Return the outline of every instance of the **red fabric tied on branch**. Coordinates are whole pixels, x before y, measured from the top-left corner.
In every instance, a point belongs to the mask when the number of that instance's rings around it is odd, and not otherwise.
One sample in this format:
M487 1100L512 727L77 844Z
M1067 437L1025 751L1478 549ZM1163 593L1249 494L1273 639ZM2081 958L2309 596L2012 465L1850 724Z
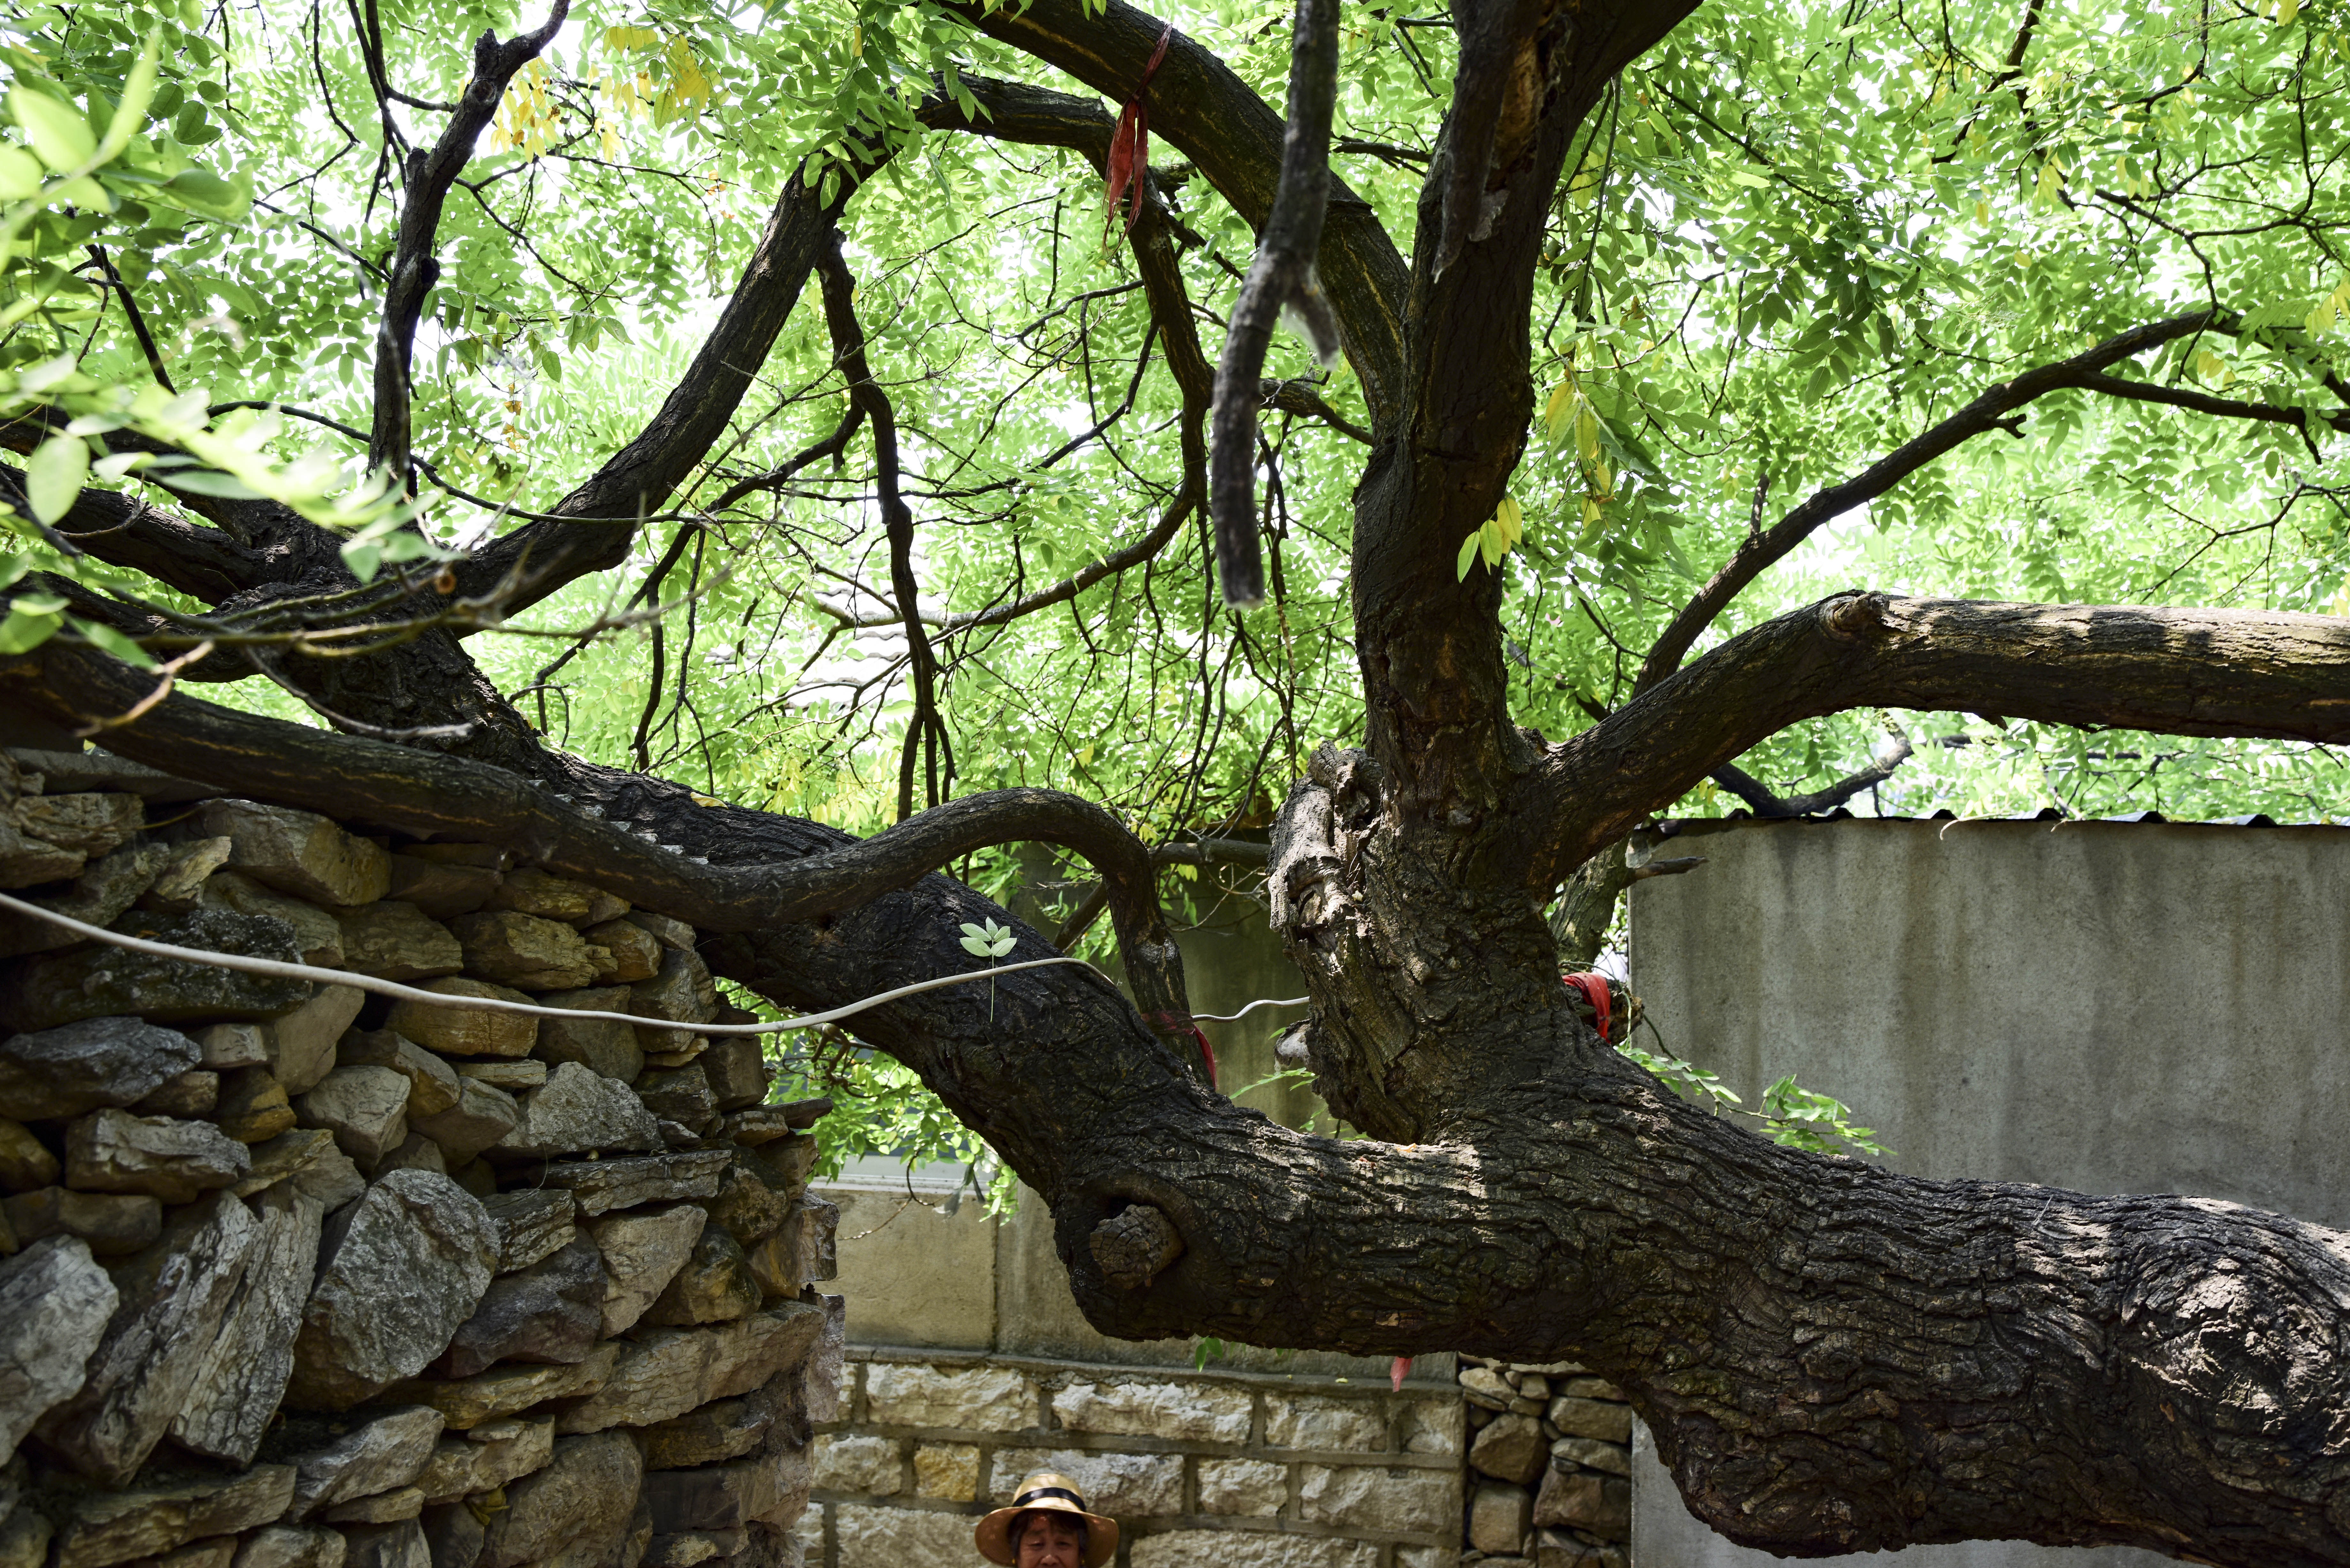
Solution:
M1607 977L1594 971L1563 975L1563 982L1570 988L1580 992L1594 1008L1596 1029L1604 1043L1607 1040L1612 1018L1612 997Z
M1180 1019L1171 1013L1159 1012L1151 1015L1152 1022L1165 1032L1188 1032L1199 1047L1205 1064L1211 1089L1217 1088L1217 1065L1211 1044L1204 1032L1198 1025Z
M1105 240L1116 221L1121 197L1128 198L1129 209L1124 226L1129 231L1141 213L1148 154L1147 112L1144 99L1151 79L1168 52L1173 31L1171 21L1164 27L1133 96L1123 105L1113 136L1107 164Z

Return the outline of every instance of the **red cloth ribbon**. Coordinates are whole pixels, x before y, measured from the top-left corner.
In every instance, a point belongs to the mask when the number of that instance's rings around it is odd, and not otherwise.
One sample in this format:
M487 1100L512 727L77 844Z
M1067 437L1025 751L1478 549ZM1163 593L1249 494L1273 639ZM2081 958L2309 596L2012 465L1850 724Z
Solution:
M1607 1039L1612 1017L1612 998L1607 977L1592 971L1564 975L1562 979L1565 985L1581 992L1594 1008L1597 1031L1604 1043Z
M1217 1088L1217 1064L1212 1047L1205 1033L1195 1024L1169 1012L1156 1012L1151 1015L1151 1021L1166 1033L1188 1032L1198 1045L1204 1061L1211 1088Z

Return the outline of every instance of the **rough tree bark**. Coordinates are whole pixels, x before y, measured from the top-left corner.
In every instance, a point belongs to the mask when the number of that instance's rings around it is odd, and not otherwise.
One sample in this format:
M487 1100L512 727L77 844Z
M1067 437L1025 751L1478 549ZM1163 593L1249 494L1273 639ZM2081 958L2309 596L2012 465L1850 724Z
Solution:
M1320 1090L1369 1139L1341 1143L1291 1132L1213 1094L1190 1053L1180 967L1155 905L1150 853L1095 806L1032 791L954 801L863 844L815 824L698 803L683 787L548 753L443 631L337 668L286 670L360 728L465 727L428 747L303 729L172 695L108 738L121 753L204 782L424 836L494 837L709 929L712 968L786 1006L816 1007L963 967L959 924L1006 914L933 869L982 843L1047 838L1086 854L1103 873L1136 995L1073 967L932 993L864 1016L859 1035L910 1065L1045 1199L1078 1303L1108 1334L1191 1334L1391 1355L1446 1350L1587 1363L1626 1387L1694 1511L1731 1538L1798 1556L1986 1537L2129 1545L2244 1567L2350 1563L2350 1237L2224 1204L1917 1179L1770 1145L1682 1104L1596 1039L1566 1002L1543 909L1563 879L1689 785L1789 722L1863 705L1966 710L2183 732L2350 740L2350 628L2331 618L1839 597L1773 621L1679 668L1695 629L1622 710L1559 745L1510 722L1492 575L1454 571L1458 542L1491 514L1518 459L1531 407L1526 315L1544 214L1573 134L1614 74L1682 20L1690 5L1461 0L1457 102L1430 172L1409 270L1365 204L1334 182L1317 267L1372 410L1371 453L1357 498L1352 592L1368 722L1360 750L1324 749L1282 812L1267 870L1274 919L1315 998L1305 1043ZM545 520L482 547L458 575L465 594L516 580L523 603L614 561L724 429L839 216L792 183L715 334L652 425ZM333 579L332 544L285 514L226 504L187 522L88 495L66 529L216 607L264 607ZM1272 201L1283 123L1211 54L1178 35L1154 88L1153 127L1254 223ZM1139 80L1162 25L1119 1L1040 0L969 14L989 34L1117 99ZM123 713L151 680L63 640L0 661L0 700L62 722ZM1130 238L1185 396L1186 484L1163 532L1198 504L1207 369L1155 210ZM929 124L1085 150L1098 161L1110 127L1098 107L1033 88L980 85L1003 115L971 125L941 98L923 109ZM1016 921L1020 959L1052 950Z

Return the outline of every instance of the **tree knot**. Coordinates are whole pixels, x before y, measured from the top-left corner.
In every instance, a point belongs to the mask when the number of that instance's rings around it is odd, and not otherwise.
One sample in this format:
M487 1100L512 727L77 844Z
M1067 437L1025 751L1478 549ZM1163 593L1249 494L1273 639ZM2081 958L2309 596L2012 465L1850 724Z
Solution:
M1160 1210L1149 1204L1135 1204L1097 1225L1089 1238L1090 1251L1111 1284L1121 1291L1143 1288L1183 1253L1185 1244L1173 1224Z

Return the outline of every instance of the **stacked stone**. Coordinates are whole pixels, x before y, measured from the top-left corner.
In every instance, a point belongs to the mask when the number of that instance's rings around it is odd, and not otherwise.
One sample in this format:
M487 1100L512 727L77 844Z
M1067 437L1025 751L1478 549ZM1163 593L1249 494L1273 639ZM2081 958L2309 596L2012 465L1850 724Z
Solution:
M758 1042L702 1033L722 1012L691 928L484 846L369 839L317 815L233 799L98 754L0 753L0 888L80 920L181 946L303 961L452 993L628 1014L641 1023L555 1020L428 1005L126 951L9 910L0 917L0 1568L797 1568L811 1423L833 1416L843 1336L839 1301L807 1287L832 1277L832 1208L806 1193L822 1101L771 1107Z
M822 1516L807 1521L809 1568L911 1568L972 1562L972 1515L1011 1501L1025 1476L1046 1469L1072 1478L1094 1509L1119 1521L1123 1568L1452 1568L1461 1507L1461 1403L1450 1390L1244 1373L1178 1374L1039 1358L855 1348L840 1420L816 1438L814 1497Z
M1630 1447L1632 1413L1620 1388L1572 1363L1519 1366L1462 1355L1458 1378L1468 1407L1470 1487L1462 1563L1482 1563L1493 1568L1626 1568L1630 1531Z

